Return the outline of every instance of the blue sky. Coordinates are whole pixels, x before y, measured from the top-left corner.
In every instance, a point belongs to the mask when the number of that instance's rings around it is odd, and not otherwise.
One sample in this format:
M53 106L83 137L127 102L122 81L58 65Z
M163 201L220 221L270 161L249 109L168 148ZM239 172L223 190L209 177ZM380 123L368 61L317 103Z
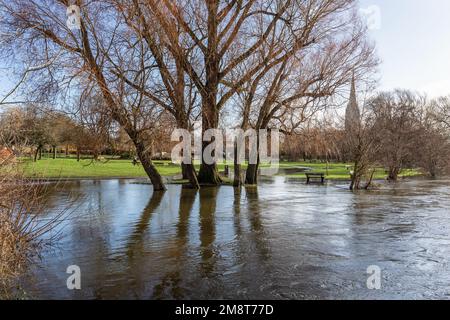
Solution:
M379 9L380 19L376 26L377 28L370 31L370 35L377 44L378 54L382 60L379 76L380 80L380 90L390 90L396 88L412 89L427 94L431 97L450 94L450 0L360 0L360 6L364 9L374 6ZM8 71L0 67L0 97L12 88L14 84L8 81Z
M378 53L383 62L380 68L380 89L406 88L426 93L431 97L450 94L450 0L360 0L360 7L367 8L374 5L379 7L380 17L378 27L370 31L371 37L376 41Z

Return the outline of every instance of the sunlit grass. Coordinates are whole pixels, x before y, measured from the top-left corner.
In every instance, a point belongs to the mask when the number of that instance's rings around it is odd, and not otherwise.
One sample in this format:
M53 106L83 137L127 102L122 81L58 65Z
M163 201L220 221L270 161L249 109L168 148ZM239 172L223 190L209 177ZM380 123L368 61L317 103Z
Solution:
M82 160L78 163L76 159L68 158L59 158L57 159L43 159L36 162L27 159L22 161L24 168L25 174L29 177L62 178L123 178L127 177L132 178L146 177L146 173L141 165L134 166L131 160L123 160L113 159L96 162L89 159ZM179 165L171 165L168 161L163 162L161 160L157 166L161 175L166 176L177 175L180 171Z

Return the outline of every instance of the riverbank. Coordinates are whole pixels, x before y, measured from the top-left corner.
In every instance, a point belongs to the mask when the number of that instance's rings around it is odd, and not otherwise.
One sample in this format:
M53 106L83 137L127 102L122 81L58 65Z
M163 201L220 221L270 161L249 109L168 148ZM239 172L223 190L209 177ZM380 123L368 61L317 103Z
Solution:
M141 165L133 165L130 160L125 160L113 159L95 162L90 159L85 159L78 162L72 158L59 158L55 159L43 159L36 162L27 159L20 162L26 177L31 178L55 180L56 179L74 180L85 179L106 179L147 178L146 173ZM349 180L349 171L352 164L340 163L330 163L328 164L320 162L281 162L278 175L299 178L305 178L304 172L321 172L325 173L328 180ZM169 161L155 161L155 165L162 176L167 177L172 177L181 174L181 170L179 165L173 164ZM400 177L406 177L421 176L420 170L409 169L401 173ZM373 179L382 180L386 178L386 171L382 168L378 168ZM219 165L219 170L224 171L225 165Z

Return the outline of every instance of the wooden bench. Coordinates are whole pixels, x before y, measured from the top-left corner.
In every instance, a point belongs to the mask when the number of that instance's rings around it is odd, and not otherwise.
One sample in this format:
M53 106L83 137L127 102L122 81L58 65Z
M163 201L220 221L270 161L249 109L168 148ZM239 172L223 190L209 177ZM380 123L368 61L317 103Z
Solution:
M308 184L314 179L320 179L321 183L323 184L325 181L325 173L305 173L307 180L307 184Z

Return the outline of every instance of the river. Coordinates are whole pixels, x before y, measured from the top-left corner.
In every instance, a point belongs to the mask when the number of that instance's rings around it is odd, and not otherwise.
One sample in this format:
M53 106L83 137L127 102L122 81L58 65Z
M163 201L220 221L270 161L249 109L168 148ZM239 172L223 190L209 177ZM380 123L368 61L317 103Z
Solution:
M48 198L48 209L44 219L57 215L70 203L68 219L57 228L58 240L44 250L37 264L32 266L22 285L28 297L38 299L420 299L445 299L450 297L450 180L412 180L383 186L378 190L352 193L339 184L305 185L304 181L279 176L263 181L259 187L243 188L240 193L231 187L207 188L197 191L184 189L179 185L171 185L165 194L152 194L151 186L135 180L91 180L66 182L54 188ZM66 268L75 264L81 268L81 290L68 290ZM366 283L368 266L378 266L381 271L381 290L369 290Z

